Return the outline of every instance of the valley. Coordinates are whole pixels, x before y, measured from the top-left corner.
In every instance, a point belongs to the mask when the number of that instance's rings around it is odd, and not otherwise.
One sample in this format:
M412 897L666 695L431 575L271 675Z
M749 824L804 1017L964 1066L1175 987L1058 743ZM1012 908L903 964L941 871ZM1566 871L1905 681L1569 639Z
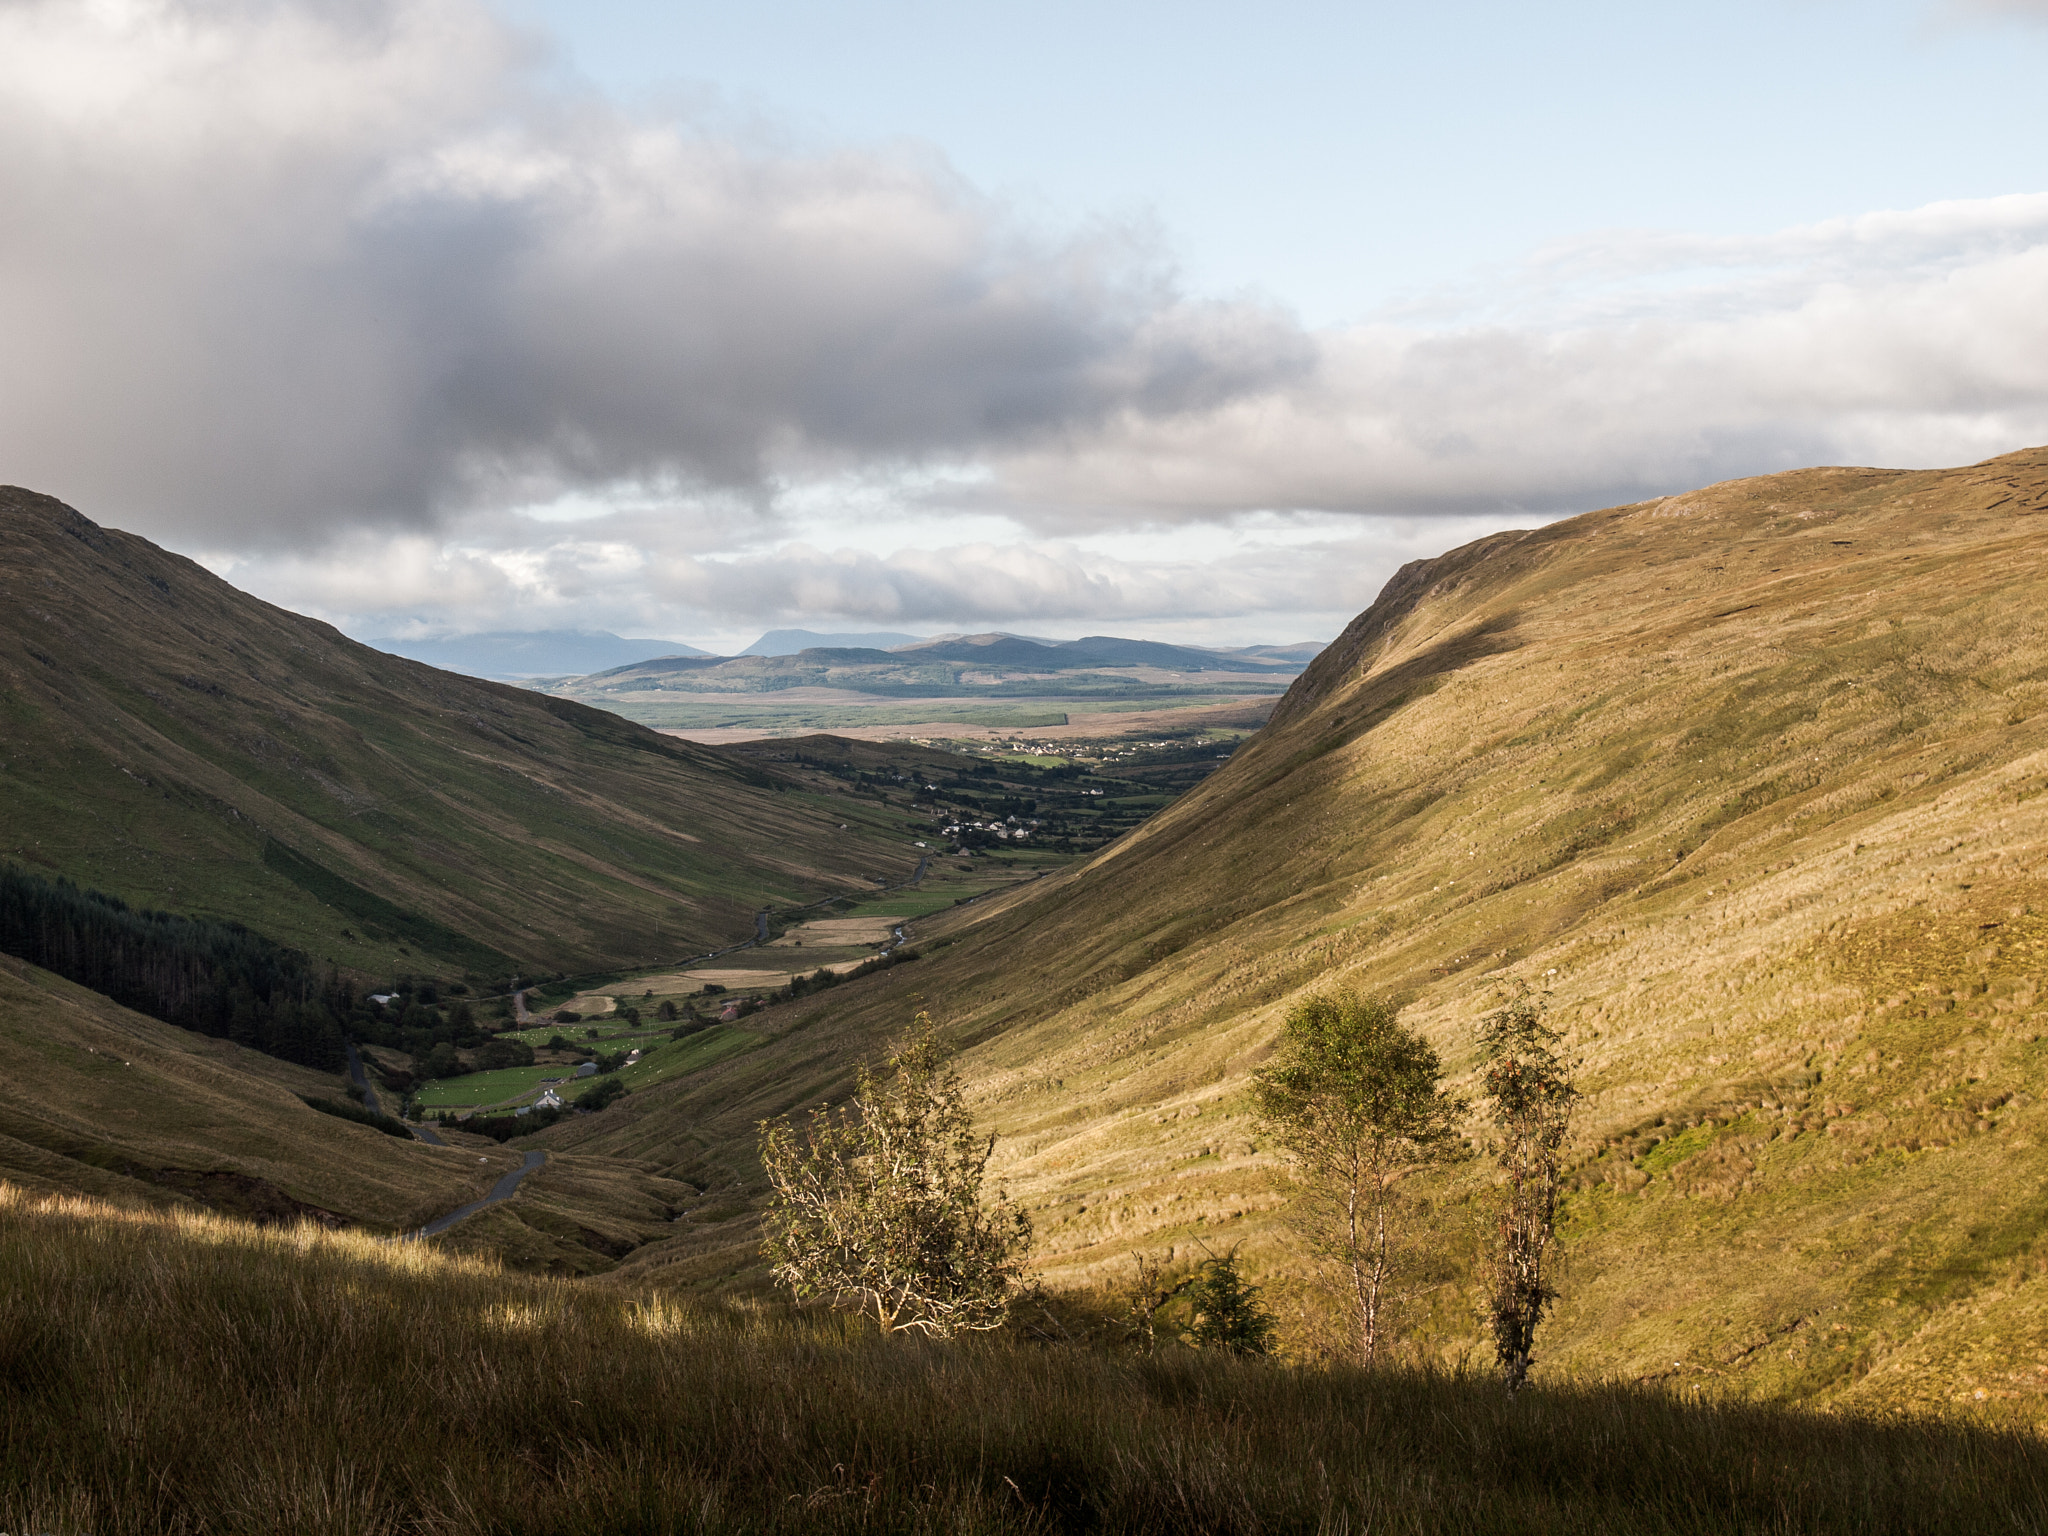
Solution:
M305 948L344 977L373 1092L420 1116L439 1146L336 1117L348 1080L170 1027L17 961L0 981L8 1086L0 1175L20 1192L398 1234L468 1205L541 1152L515 1191L431 1238L433 1250L666 1305L778 1308L760 1263L760 1122L838 1100L920 1007L938 1019L1001 1180L1030 1210L1033 1276L1071 1317L1112 1317L1140 1259L1230 1251L1258 1278L1294 1359L1336 1351L1319 1271L1287 1219L1294 1185L1250 1107L1248 1084L1293 1003L1340 984L1392 1000L1443 1056L1455 1091L1476 1097L1476 1026L1526 984L1564 1035L1580 1085L1559 1231L1567 1263L1538 1376L1842 1410L1967 1414L2037 1424L2048 1407L2048 1291L2036 1245L2048 1134L2048 930L2047 549L2048 449L1949 472L1815 470L1734 483L1491 538L1405 569L1248 736L1211 725L1138 739L1007 732L927 743L794 735L712 750L571 703L377 660L49 504L16 498L5 530L24 570L140 608L159 568L179 577L174 614L143 607L121 671L75 613L45 635L16 616L6 708L18 726L7 747L9 839L21 863L155 905L178 900ZM1424 1212L1396 1325L1404 1368L1483 1369L1475 1270L1488 1167L1472 1156L1411 1186ZM348 688L391 701L396 724L341 705ZM516 844L518 878L483 872Z

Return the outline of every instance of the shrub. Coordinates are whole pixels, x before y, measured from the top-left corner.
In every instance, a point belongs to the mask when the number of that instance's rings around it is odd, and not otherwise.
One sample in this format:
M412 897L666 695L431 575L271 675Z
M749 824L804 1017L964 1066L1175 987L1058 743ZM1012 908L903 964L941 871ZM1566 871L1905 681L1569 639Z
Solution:
M1553 1234L1562 1170L1562 1147L1577 1094L1558 1034L1542 1022L1543 1002L1524 985L1514 1001L1484 1021L1480 1039L1487 1056L1485 1079L1499 1140L1494 1151L1504 1178L1491 1262L1489 1313L1499 1363L1510 1395L1526 1381L1533 1358L1533 1334L1557 1294L1544 1269Z
M577 1107L592 1112L601 1111L630 1091L616 1075L605 1075L575 1100Z
M872 1315L883 1334L913 1330L936 1336L998 1328L1005 1321L1031 1235L1029 1216L1000 1190L993 1205L983 1206L981 1189L994 1135L981 1139L965 1106L959 1076L948 1068L929 1014L918 1014L910 1035L886 1062L887 1077L863 1066L852 1103L837 1114L814 1110L801 1145L787 1120L760 1123L760 1151L772 1190L764 1249L776 1280L800 1298L822 1297Z
M300 1095L301 1102L323 1114L365 1125L389 1135L408 1140L412 1139L411 1132L400 1122L391 1117L375 1113L356 1103L304 1095Z

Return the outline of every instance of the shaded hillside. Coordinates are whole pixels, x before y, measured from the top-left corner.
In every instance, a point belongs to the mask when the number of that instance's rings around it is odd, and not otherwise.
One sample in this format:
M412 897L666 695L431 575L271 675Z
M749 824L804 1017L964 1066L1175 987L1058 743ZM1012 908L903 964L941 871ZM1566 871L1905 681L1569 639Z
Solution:
M305 1217L332 1226L401 1233L476 1199L522 1158L482 1138L447 1131L440 1146L346 1120L345 1081L143 1017L34 967L0 955L0 1178L38 1192L91 1194L129 1205L208 1209L259 1222L292 1224ZM695 1191L640 1168L596 1158L553 1156L521 1185L518 1199L471 1217L435 1241L443 1248L490 1253L522 1268L573 1275L608 1270L618 1256L664 1232Z
M241 920L271 938L374 977L400 971L504 973L516 965L568 969L672 957L746 936L754 909L907 876L916 858L892 824L791 789L769 772L562 699L437 671L354 643L327 626L250 598L191 562L92 522L49 497L0 489L0 855L152 908Z
M1741 482L1493 537L1405 570L1298 682L1271 725L1193 793L1079 870L920 926L922 964L788 1007L777 1045L548 1136L661 1160L729 1191L717 1214L634 1262L708 1277L748 1262L753 1121L844 1090L848 1065L927 998L958 1038L1006 1177L1034 1206L1041 1265L1060 1284L1126 1279L1133 1248L1236 1243L1284 1294L1302 1262L1277 1217L1284 1186L1248 1119L1244 1087L1292 999L1339 981L1399 998L1473 1092L1474 1025L1522 979L1541 985L1583 1064L1565 1294L1542 1365L1861 1403L2043 1402L2048 1386L2048 1290L2034 1245L2048 1211L2048 1002L2038 992L2048 921L2048 449L1949 472L1814 470ZM1452 1355L1475 1337L1469 1295L1454 1275L1409 1322ZM1473 1228L1454 1217L1444 1248L1459 1263Z
M142 1017L34 967L0 956L0 1176L39 1190L85 1193L135 1203L203 1206L260 1220L292 1221L301 1216L402 1231L480 1195L508 1158L479 1165L479 1153L433 1148L314 1111L303 1099L341 1097L338 1079Z

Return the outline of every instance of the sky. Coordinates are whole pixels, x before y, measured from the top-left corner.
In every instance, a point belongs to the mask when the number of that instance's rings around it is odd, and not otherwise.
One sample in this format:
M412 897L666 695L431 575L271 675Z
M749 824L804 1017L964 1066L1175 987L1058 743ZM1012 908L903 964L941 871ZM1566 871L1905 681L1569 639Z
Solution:
M1139 634L1213 645L1332 637L1400 565L1502 528L1809 463L1946 466L2048 441L2048 0L1733 0L1710 8L1608 3L1014 0L580 0L0 0L0 474L192 556L246 589L364 636L584 627L736 650L766 627Z

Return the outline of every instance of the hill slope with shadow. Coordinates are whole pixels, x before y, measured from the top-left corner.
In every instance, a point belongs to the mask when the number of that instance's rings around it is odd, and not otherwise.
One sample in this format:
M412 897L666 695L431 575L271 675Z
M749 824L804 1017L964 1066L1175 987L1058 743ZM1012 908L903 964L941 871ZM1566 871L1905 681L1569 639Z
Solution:
M1949 471L1817 469L1736 482L1493 537L1407 568L1296 683L1265 730L1187 797L1078 869L918 926L924 962L756 1018L773 1044L549 1137L658 1161L710 1188L705 1215L634 1259L643 1271L704 1280L750 1272L756 1120L845 1092L852 1063L907 1021L919 993L950 1030L1007 1183L1033 1207L1041 1272L1058 1286L1125 1281L1134 1250L1239 1245L1301 1342L1317 1340L1301 1246L1282 1220L1287 1182L1248 1114L1246 1085L1294 1000L1338 983L1397 999L1473 1094L1477 1023L1524 982L1542 988L1581 1065L1562 1299L1538 1367L1860 1405L2006 1404L2038 1417L2048 1401L2048 1043L2048 449ZM1475 1358L1476 1161L1439 1184L1439 1266L1403 1318L1409 1337L1441 1358Z

